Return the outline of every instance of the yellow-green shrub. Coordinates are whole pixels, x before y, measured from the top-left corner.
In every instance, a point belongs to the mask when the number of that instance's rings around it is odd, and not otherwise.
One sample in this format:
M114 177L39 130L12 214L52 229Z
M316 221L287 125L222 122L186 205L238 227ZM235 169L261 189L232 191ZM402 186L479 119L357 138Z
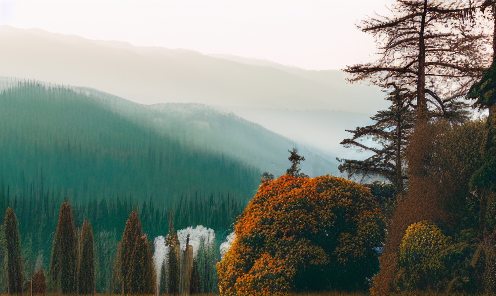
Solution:
M404 236L400 244L398 255L398 267L400 268L398 285L408 290L415 290L436 289L441 282L441 279L447 271L445 261L448 255L446 251L450 243L450 237L444 235L438 227L433 223L429 221L423 221L413 224L408 227Z

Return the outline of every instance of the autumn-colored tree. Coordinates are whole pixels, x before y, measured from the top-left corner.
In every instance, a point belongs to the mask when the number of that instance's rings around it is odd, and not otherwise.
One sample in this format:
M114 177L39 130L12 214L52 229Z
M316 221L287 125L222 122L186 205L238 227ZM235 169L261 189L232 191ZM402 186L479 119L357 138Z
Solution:
M5 220L4 222L5 238L7 254L7 267L8 293L13 295L22 293L22 272L21 249L21 241L19 232L18 227L18 221L16 216L13 210L9 207L6 212Z
M293 291L323 290L327 289L348 290L363 290L367 288L366 278L372 276L378 269L377 253L373 248L380 246L383 236L384 222L377 203L368 189L351 181L330 176L311 178L296 178L287 174L273 181L262 183L257 193L238 220L235 228L236 238L232 246L217 265L219 277L219 287L221 295L276 295Z
M95 271L94 248L94 242L93 231L90 222L84 221L82 226L81 235L79 262L78 275L78 294L95 294Z
M50 277L56 291L63 294L73 294L77 292L77 283L76 279L77 271L77 240L72 207L68 201L64 201L61 206L59 214L59 218L52 248L50 263Z
M46 291L46 280L45 273L43 269L40 269L34 274L31 280L31 291L32 295L45 295Z
M380 57L376 62L348 67L345 71L353 75L352 81L366 80L381 87L386 87L393 83L413 94L411 104L415 106L416 121L410 145L411 151L408 163L409 182L407 195L399 205L390 225L383 255L381 257L381 268L379 273L374 279L373 294L387 294L394 285L399 243L409 225L418 221L427 220L435 221L445 214L438 198L439 189L435 185L437 181L430 176L430 160L435 131L429 121L431 117L436 116L447 118L453 121L463 120L466 114L465 103L461 101L471 84L479 78L483 70L487 69L488 61L484 56L485 41L484 34L472 29L475 23L464 22L464 16L473 12L473 6L462 1L410 0L398 0L392 7L393 17L376 17L365 20L360 27L364 32L372 33L380 46Z
M375 295L383 295L402 288L398 285L398 254L401 242L409 226L415 223L423 221L433 221L438 225L442 225L452 233L457 233L458 240L453 243L466 243L461 238L466 237L470 229L477 229L478 221L474 221L475 213L469 185L470 178L480 165L483 158L484 131L484 124L477 122L470 122L459 126L441 121L441 122L423 125L421 129L417 128L412 138L412 143L406 154L410 167L409 188L407 193L399 204L388 228L387 241L380 259L381 270L374 278L374 284L370 292ZM453 259L458 262L451 262L458 268L468 268L467 266L461 267L469 254L465 253ZM462 277L459 271L450 270L451 280ZM463 273L463 279L468 276ZM463 282L460 287L464 289Z

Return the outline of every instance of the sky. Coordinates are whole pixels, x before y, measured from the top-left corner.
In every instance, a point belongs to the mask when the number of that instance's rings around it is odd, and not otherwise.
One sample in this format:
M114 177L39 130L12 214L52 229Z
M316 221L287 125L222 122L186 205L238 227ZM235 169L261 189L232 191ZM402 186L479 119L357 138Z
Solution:
M391 4L393 0L356 0L352 1L332 0L74 0L0 0L0 25L7 25L19 28L37 28L52 32L80 36L88 39L125 41L138 46L151 46L188 49L207 54L227 54L250 58L262 59L310 70L341 69L349 65L375 60L376 47L373 37L355 28L358 21L375 13L388 14L386 6Z

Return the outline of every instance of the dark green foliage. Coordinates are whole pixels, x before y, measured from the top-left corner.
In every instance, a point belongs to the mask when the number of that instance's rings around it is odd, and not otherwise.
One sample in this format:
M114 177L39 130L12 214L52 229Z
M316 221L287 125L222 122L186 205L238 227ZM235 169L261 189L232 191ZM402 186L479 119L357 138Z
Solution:
M130 264L127 271L125 286L129 289L126 293L142 295L145 294L155 294L155 276L150 247L146 235L136 237L134 248L129 261Z
M397 198L398 193L397 188L394 184L377 181L375 181L372 183L363 185L368 188L369 188L372 194L375 198L380 206L382 212L385 218L386 223L388 223L393 215L398 201Z
M473 99L477 99L474 106L478 106L484 108L490 107L496 103L496 63L493 63L489 70L484 73L481 80L478 82L473 84L468 93L467 98Z
M93 199L88 202L81 202L74 198L70 199L73 209L75 225L81 225L85 217L90 221L94 231L96 286L97 293L111 293L113 264L116 257L117 245L120 238L117 234L123 232L129 214L133 208L140 207L140 215L146 216L146 224L142 221L143 229L146 229L147 237L156 237L168 232L170 209L179 214L173 220L180 230L192 225L208 225L218 233L227 231L246 205L240 198L229 194L205 195L199 192L181 196L182 201L170 207L163 207L151 200L141 203L132 198L111 198L98 200ZM40 251L45 254L50 254L59 217L58 205L62 203L64 193L50 190L41 182L31 184L27 190L20 193L13 193L9 190L9 186L0 184L0 205L10 206L14 209L19 220L19 231L23 236L23 248L22 255L26 263L35 263L34 256ZM6 274L2 277L4 270L0 268L0 292L6 293ZM50 256L46 256L38 265L49 271ZM3 258L1 238L5 235L2 229L0 235L0 263L4 262ZM33 269L22 268L26 278L32 277ZM29 249L30 241L32 241L31 252ZM3 229L3 222L0 228Z
M60 209L59 220L55 234L50 261L50 278L55 291L64 294L72 294L77 292L77 283L76 279L77 273L77 240L72 207L68 201L64 201L62 204Z
M142 120L131 121L114 111L99 98L62 87L46 87L38 83L26 82L0 93L0 154L3 158L0 179L10 187L11 192L28 192L32 184L43 183L43 190L71 195L79 202L87 203L96 196L98 201L104 198L128 197L131 193L135 201L141 203L152 198L156 204L170 206L179 201L180 197L196 192L206 195L221 193L234 195L245 201L253 194L259 184L259 171L225 155L180 144L178 140L157 131Z
M93 231L91 225L88 221L85 221L82 226L80 247L79 254L78 283L78 293L83 294L93 294L95 291L95 265L94 246L94 242Z
M3 294L7 293L7 278L6 261L5 259L7 255L6 252L6 245L5 236L4 225L0 225L0 293L4 293Z
M96 289L98 293L111 294L111 283L113 262L116 257L117 245L117 238L115 230L111 232L107 231L101 231L96 233L95 237L95 263L96 285Z
M274 180L274 175L267 172L264 172L261 177L262 182L266 181L270 181Z
M214 245L205 246L203 239L201 239L197 256L194 261L194 266L192 278L192 288L195 287L197 293L201 294L214 293L218 293L218 279L217 274L216 265L220 260L220 254L217 247L216 249ZM195 285L199 285L196 289Z
M347 130L353 134L353 138L344 140L340 143L349 149L351 147L374 153L365 160L337 159L343 163L339 165L340 172L347 172L350 176L357 175L367 176L367 175L384 177L395 186L398 193L403 193L404 181L406 178L406 171L404 163L404 153L408 143L408 138L413 130L414 116L414 111L411 105L409 104L413 97L411 94L395 86L395 88L386 99L391 101L391 105L387 110L378 112L371 119L375 121L373 125L362 127L358 127L354 130ZM376 145L368 145L362 142L368 138L373 139Z
M288 150L289 153L290 151L290 157L288 157L288 161L289 159L292 164L291 167L287 170L287 174L297 178L300 177L304 178L308 178L309 177L305 174L300 172L300 170L301 170L299 166L301 161L305 161L305 157L298 155L298 149L296 148L291 149L293 150ZM267 176L270 177L270 176L271 175Z
M10 294L18 294L22 293L22 270L21 247L21 243L20 236L18 228L18 221L16 216L13 210L9 207L6 213L4 225L6 247L7 253L7 270L8 292Z
M166 238L166 243L169 248L167 256L168 269L167 272L167 284L168 294L175 295L179 294L180 278L180 271L179 258L180 246L176 232L173 226Z

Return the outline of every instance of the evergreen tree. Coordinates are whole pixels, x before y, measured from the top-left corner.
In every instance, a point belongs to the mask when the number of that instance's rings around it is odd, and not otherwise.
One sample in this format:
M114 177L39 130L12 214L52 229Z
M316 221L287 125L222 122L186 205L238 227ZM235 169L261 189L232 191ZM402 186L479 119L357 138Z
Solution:
M458 100L464 97L470 86L488 66L484 51L487 41L484 34L480 34L472 28L477 22L463 22L464 16L474 11L473 5L464 1L446 1L424 0L420 1L406 0L397 0L392 6L393 17L381 16L371 17L363 21L359 27L364 32L372 34L379 44L380 58L375 62L350 66L344 70L353 75L352 82L366 80L380 87L387 88L392 82L416 95L416 112L423 121L434 114L447 118L458 119L467 115L463 108L467 106Z
M127 294L142 293L147 289L154 289L154 284L151 285L145 289L144 283L154 283L153 279L153 266L151 257L150 248L145 236L143 236L142 227L137 211L132 211L126 223L122 239L119 244L116 264L116 268L118 271L118 276L122 289L122 293ZM149 268L151 270L145 270L145 268ZM151 280L150 277L150 271L151 273Z
M50 267L50 278L56 291L65 294L74 294L77 290L77 284L76 280L77 272L77 240L72 207L70 203L66 200L62 204L60 209L59 218L52 249Z
M299 171L301 170L299 166L301 161L303 161L306 159L302 156L298 155L298 149L296 148L291 149L293 150L288 150L289 153L290 151L290 157L288 158L292 164L290 168L288 169L287 170L287 174L292 176L296 178L302 177L303 178L308 178L308 175L304 174Z
M31 282L31 291L32 295L45 295L46 291L46 280L45 273L43 269L39 269L33 276Z
M354 130L347 130L354 135L351 139L345 139L340 143L346 147L356 147L363 150L373 152L373 155L364 160L337 159L343 163L338 166L341 173L346 171L351 176L359 173L363 176L372 175L376 175L387 178L395 186L397 193L402 193L406 176L404 152L408 143L408 138L413 130L414 120L414 111L411 106L410 102L412 95L405 91L394 85L394 89L386 99L391 101L391 105L386 111L379 111L376 115L370 118L376 123L365 127L358 127ZM372 138L380 147L368 146L362 142L367 138Z
M16 216L13 210L9 207L6 213L4 225L5 235L7 254L7 268L8 290L8 294L18 294L22 293L22 273L21 250L21 241L19 232L18 227L18 221Z
M171 211L169 215L169 232L166 238L166 243L169 249L167 260L168 264L167 277L167 284L168 294L175 295L179 294L180 279L179 260L179 256L180 246L176 231L174 225L174 212Z
M94 240L93 233L91 224L88 221L84 221L82 228L81 234L80 253L79 259L78 278L78 293L83 294L95 294L95 275Z
M150 247L146 234L141 236L137 237L131 257L131 264L126 275L126 285L128 285L129 293L142 295L145 294L154 294L156 286L155 281L155 276Z

